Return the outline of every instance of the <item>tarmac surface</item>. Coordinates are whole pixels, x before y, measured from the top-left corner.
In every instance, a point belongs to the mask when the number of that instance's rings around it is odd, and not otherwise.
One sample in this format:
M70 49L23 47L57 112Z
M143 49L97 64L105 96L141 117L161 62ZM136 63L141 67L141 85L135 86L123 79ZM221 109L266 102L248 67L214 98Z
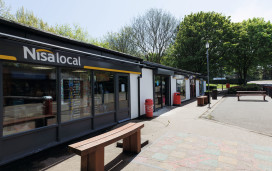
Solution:
M221 105L221 96L217 100L212 100L212 108L208 110L207 105L202 107L197 107L196 101L191 101L187 102L180 107L169 107L155 113L157 116L152 119L138 120L131 120L134 122L143 122L145 125L141 132L142 142L149 139L149 144L142 148L142 152L137 155L122 154L122 148L116 148L116 144L109 145L105 149L105 170L140 170L144 171L163 170L225 170L272 170L272 137L256 133L250 130L217 122L210 120L200 118L201 114L206 114L211 112ZM80 157L75 155L53 166L46 169L50 171L80 170ZM259 109L262 110L262 104Z
M262 96L242 96L238 102L237 97L226 97L222 99L220 103L211 113L211 119L225 123L242 127L254 131L272 136L272 101L270 97L266 97L266 100L264 101Z

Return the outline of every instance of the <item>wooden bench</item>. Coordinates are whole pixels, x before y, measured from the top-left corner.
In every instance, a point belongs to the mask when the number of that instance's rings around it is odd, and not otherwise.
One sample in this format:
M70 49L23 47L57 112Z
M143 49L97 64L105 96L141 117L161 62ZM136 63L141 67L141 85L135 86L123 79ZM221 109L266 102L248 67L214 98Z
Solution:
M204 97L204 104L208 104L208 97L206 96L201 96Z
M240 102L240 96L263 96L263 100L265 101L266 93L265 95L266 91L237 91L238 102L239 100Z
M203 105L208 103L208 99L207 96L200 96L198 97L197 98L197 105L199 106L203 106Z
M140 133L141 129L145 126L141 123L129 123L121 127L115 129L111 131L97 136L77 143L73 144L68 147L70 151L76 153L76 154L81 156L81 170L89 170L87 171L93 170L100 171L104 170L104 147L120 140L123 139L123 152L128 152L139 153L141 150L141 137Z

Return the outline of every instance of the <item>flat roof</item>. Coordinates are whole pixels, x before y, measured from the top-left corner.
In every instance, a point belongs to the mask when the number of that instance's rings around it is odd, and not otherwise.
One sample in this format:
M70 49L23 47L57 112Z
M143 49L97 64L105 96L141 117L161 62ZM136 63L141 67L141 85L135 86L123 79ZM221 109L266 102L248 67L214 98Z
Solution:
M143 61L142 63L148 66L159 68L167 69L170 70L174 71L178 73L189 74L191 74L199 76L203 75L201 73L197 73L193 72L180 69L172 67L167 66L160 64L152 62L147 61Z
M8 20L2 17L0 17L0 24L4 24L8 26L15 27L13 28L21 29L45 36L50 38L57 39L64 41L68 43L74 44L80 46L82 46L109 53L115 55L116 55L130 59L141 61L144 59L137 57L131 55L116 51L108 49L98 46L88 43L73 39L63 36L59 35L46 31L30 26L19 23L12 20Z

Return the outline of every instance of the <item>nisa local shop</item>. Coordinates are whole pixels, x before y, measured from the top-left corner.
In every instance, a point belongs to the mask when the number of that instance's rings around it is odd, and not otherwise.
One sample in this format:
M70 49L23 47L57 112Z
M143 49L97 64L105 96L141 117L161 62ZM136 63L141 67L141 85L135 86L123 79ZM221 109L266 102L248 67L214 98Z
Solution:
M138 117L138 78L141 73L141 59L128 55L62 37L1 19L0 20L0 122L0 165L4 164L39 151L73 139L108 127L133 118Z

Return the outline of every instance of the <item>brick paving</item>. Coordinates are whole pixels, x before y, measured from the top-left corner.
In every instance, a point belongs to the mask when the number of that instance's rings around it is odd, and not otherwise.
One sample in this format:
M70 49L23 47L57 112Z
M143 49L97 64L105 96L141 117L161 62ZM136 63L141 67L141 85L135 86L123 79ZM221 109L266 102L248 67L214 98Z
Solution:
M272 146L259 146L252 144L245 144L240 142L232 141L197 135L189 134L181 132L171 132L164 135L134 158L132 162L136 164L143 165L161 170L178 170L184 168L195 170L272 170Z
M223 124L209 120L198 118L204 113L209 113L219 106L221 97L216 100L212 101L211 109L208 109L207 106L197 107L196 101L190 101L180 107L171 107L155 113L157 117L150 120L136 120L136 122L142 122L146 125L142 130L141 136L143 140L149 140L149 144L141 149L143 150L137 155L130 155L122 154L122 149L116 147L116 143L106 147L105 152L105 170L152 171L166 170L173 171L181 171L216 170L221 171L245 170L272 171L272 139L271 137L255 133L245 129L234 126ZM80 156L73 156L73 157L56 165L47 169L51 171L74 170L80 170Z

